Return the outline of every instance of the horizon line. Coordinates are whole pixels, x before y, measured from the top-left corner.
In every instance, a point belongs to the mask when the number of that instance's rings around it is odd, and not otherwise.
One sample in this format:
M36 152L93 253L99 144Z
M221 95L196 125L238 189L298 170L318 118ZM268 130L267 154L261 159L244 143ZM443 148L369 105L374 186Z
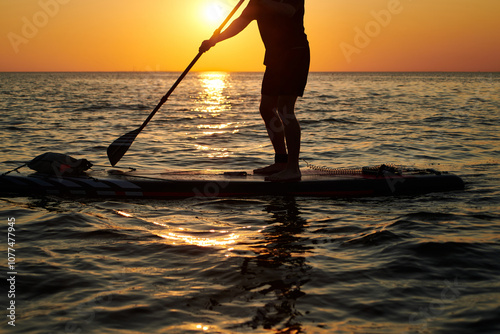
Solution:
M467 71L437 70L405 71L380 71L375 70L371 71L309 71L309 73L500 73L500 70L484 71ZM52 71L0 71L0 73L182 73L182 70L162 71L133 71L135 70L129 71L125 70L121 71L61 71L56 70ZM216 72L225 73L264 73L264 70L260 71L231 71L211 70L197 71L195 70L190 73L218 73Z

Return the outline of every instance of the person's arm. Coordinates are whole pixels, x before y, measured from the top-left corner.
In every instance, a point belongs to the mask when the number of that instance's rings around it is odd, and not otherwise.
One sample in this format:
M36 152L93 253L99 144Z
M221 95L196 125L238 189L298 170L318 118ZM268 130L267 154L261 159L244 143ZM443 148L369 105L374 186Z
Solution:
M235 36L245 29L251 22L252 20L245 16L240 16L240 17L233 21L228 28L224 30L221 34L215 36L215 43L217 43L225 40Z
M238 34L246 28L250 23L252 19L246 16L240 16L231 23L223 32L218 35L214 36L208 40L205 40L202 44L199 49L200 52L205 52L218 43L225 40L230 38Z

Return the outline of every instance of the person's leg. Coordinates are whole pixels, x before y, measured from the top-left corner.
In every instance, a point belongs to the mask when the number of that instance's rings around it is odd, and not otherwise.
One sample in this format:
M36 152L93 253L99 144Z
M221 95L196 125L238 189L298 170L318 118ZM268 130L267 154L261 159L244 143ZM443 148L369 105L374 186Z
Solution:
M289 181L300 180L301 174L299 167L299 160L301 136L301 130L300 125L295 115L295 104L298 96L279 96L277 103L279 116L284 129L284 135L286 142L286 148L288 152L288 161L284 170L265 178L270 181Z
M281 62L266 67L262 87L261 113L276 154L276 163L262 169L255 170L254 173L272 175L267 180L276 181L286 181L299 180L301 176L299 165L301 130L295 115L295 104L298 97L303 95L307 81L309 66L309 47L291 49L285 54Z
M254 170L254 174L261 174L270 175L285 169L288 164L283 159L286 155L285 135L283 125L277 111L278 105L278 96L262 95L260 107L260 112L261 116L264 121L269 138L273 146L277 158L274 163L266 167Z

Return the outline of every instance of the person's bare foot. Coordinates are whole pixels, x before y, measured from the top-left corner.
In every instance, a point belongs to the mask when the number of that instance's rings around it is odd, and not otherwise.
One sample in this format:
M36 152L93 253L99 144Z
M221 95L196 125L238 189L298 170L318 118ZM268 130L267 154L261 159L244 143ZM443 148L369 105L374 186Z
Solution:
M266 167L253 170L254 175L255 174L262 175L270 175L275 174L282 171L286 169L287 163L275 163L271 165Z
M266 181L277 182L289 182L300 181L301 179L301 173L299 169L286 169L282 171L266 177L265 179Z

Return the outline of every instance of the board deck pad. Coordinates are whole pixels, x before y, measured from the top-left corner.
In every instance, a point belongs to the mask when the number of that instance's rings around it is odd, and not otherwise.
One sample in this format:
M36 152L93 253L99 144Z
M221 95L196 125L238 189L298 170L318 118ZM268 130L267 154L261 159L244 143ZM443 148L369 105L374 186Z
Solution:
M194 180L217 181L222 180L227 181L244 180L248 182L265 182L266 175L261 175L255 174L251 171L233 170L228 171L222 170L167 170L159 172L153 172L135 171L127 172L112 170L107 172L112 175L121 175L131 177L147 177L166 180ZM327 172L312 170L304 170L302 173L302 177L301 181L322 180L343 177L341 176L352 178L359 177L363 177L362 173L358 174L341 175L331 174Z
M251 171L197 170L170 170L128 171L113 170L107 171L93 171L84 176L76 177L61 177L37 174L19 176L15 175L0 175L0 195L36 196L53 195L64 197L107 198L155 198L159 199L197 197L297 196L348 197L386 196L420 194L432 192L459 190L464 189L464 181L456 175L428 169L409 169L405 170L382 165L355 169L303 169L302 180L293 182L267 182L264 175L255 175Z

